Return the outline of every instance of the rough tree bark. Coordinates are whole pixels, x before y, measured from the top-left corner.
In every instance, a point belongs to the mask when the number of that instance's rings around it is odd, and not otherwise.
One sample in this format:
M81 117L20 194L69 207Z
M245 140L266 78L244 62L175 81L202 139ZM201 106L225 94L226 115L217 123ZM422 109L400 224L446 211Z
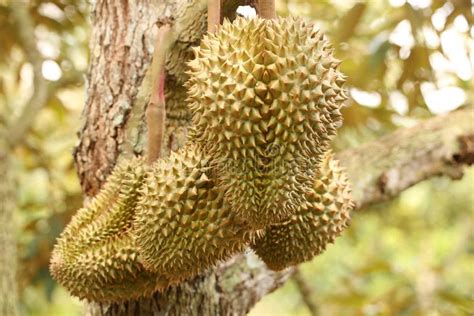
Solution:
M145 74L152 54L156 30L155 23L162 21L171 22L179 34L174 48L183 63L188 58L187 47L196 45L205 28L205 17L206 1L201 0L133 1L104 0L95 2L92 9L92 32L90 42L91 58L88 78L87 99L83 114L84 122L80 132L80 140L74 155L79 176L86 197L94 196L112 169L119 155L131 155L143 153L143 116L147 95L139 88L146 84ZM428 177L440 174L458 175L463 163L472 162L472 139L474 132L471 122L474 114L472 108L445 118L431 120L418 127L396 133L382 140L339 155L356 187L355 194L358 207L393 197L407 187ZM151 298L117 304L98 304L91 302L87 305L86 314L91 315L244 315L265 295L282 285L293 272L291 268L279 273L270 271L251 253L240 255L189 281ZM181 105L167 101L167 130L173 131L168 136L167 150L177 148L182 142L174 140L185 138L187 118L183 118ZM186 76L170 66L167 78L167 89L181 89ZM234 16L237 6L252 2L243 0L224 0L222 10L229 17ZM378 151L377 159L368 160L367 151ZM454 122L458 126L456 130L451 129L450 124Z

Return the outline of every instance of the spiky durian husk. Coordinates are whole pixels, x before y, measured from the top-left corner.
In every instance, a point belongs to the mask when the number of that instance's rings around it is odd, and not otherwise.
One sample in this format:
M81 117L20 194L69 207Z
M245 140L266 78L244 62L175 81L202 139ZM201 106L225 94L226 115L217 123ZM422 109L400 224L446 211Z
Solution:
M328 243L332 243L350 223L350 211L353 205L350 195L350 189L345 172L339 166L338 161L334 159L332 155L328 153L319 167L312 192L307 193L307 202L299 207L299 211L283 224L272 225L266 229L264 236L256 239L252 247L260 258L273 270L281 270L285 268L311 259L325 250Z
M211 168L211 162L208 156L203 154L198 148L191 144L176 153L172 153L169 158L160 160L155 163L147 174L145 184L142 189L142 195L138 205L134 228L136 243L140 250L140 259L147 269L166 275L170 280L181 280L195 275L214 265L220 260L228 259L231 255L243 250L253 235L244 221L237 217L226 204L223 198L223 192L216 187Z
M113 238L118 234L129 229L131 224L130 217L132 219L139 194L138 190L143 181L145 170L144 160L140 158L136 158L131 160L123 160L116 165L99 194L94 197L86 207L79 210L57 240L55 251L59 251L63 255L76 255L81 254L83 250L109 238Z
M149 294L168 285L167 279L154 273L147 272L138 260L138 254L130 232L132 223L139 194L138 190L143 182L145 171L143 159L133 159L120 162L109 177L104 187L97 196L93 198L87 207L79 210L57 240L52 255L50 270L54 278L74 295L82 299L98 301L117 301Z
M225 160L219 178L223 180L219 185L227 190L226 197L237 214L248 221L253 228L258 229L282 221L296 211L296 207L304 202L303 195L293 189L305 191L309 188L314 177L314 168L302 169L298 161L312 159L317 162L328 147L329 142L342 122L340 108L346 97L342 88L344 78L337 69L339 61L334 58L329 45L311 23L295 18L269 20L240 18L231 23L225 22L216 33L205 36L196 52L196 58L190 62L190 78L188 82L190 107L193 112L194 133L193 140L205 147L212 154Z
M69 290L71 294L82 299L103 302L113 302L151 295L155 292L166 288L173 283L164 276L146 270L138 260L138 254L132 236L128 232L94 246L93 250L85 251L67 260L56 252L52 257L50 270L57 281Z

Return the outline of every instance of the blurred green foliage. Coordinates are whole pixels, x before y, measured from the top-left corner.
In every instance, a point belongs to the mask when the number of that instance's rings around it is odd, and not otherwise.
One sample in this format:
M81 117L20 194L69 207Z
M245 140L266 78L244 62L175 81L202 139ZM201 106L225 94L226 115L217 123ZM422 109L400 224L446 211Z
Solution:
M335 144L336 149L341 150L374 139L399 127L410 126L419 120L463 106L472 105L474 99L473 78L474 51L472 5L469 0L376 0L370 1L276 0L280 15L299 15L315 21L333 43L343 71L348 77L348 88L352 97L344 111L345 123ZM395 200L354 213L352 227L324 254L302 266L302 272L314 290L314 296L322 315L473 315L474 267L472 239L474 203L474 172L471 168L461 181L455 182L445 179L433 179L408 190ZM15 213L18 226L19 274L22 312L26 315L81 315L81 304L53 282L48 273L48 260L55 239L73 213L83 203L72 159L72 153L80 123L80 112L84 102L84 84L79 82L56 89L37 117L25 140L13 148L18 208ZM36 45L43 58L43 76L51 81L62 81L70 72L85 73L88 56L89 9L86 0L33 0L29 9L35 28ZM9 0L0 1L0 125L19 115L32 90L32 69L17 34L19 26L11 18ZM294 282L288 282L283 288L268 296L250 313L255 316L309 315Z

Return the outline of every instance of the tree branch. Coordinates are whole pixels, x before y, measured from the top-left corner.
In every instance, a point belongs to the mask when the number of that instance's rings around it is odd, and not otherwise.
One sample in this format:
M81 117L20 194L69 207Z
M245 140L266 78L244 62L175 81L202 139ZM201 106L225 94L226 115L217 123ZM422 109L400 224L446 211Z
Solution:
M311 287L308 283L301 271L298 267L296 267L293 274L292 279L296 284L304 303L312 316L318 316L318 307L315 302L314 299L313 289Z
M21 46L26 55L27 61L33 66L33 92L31 96L23 107L20 114L8 124L6 133L8 146L13 146L22 142L27 133L41 109L45 106L57 90L71 85L76 84L82 80L82 73L73 70L65 74L60 80L53 82L48 82L42 75L42 69L43 59L36 46L36 40L34 36L34 27L32 19L27 10L28 5L22 1L13 1L11 5L12 15L17 26L19 35L18 39Z
M48 97L48 84L42 75L42 66L43 60L36 46L36 41L34 37L34 27L30 16L27 11L28 5L22 1L14 1L11 3L12 15L18 28L19 41L26 55L27 59L33 66L33 93L24 107L22 112L17 119L11 122L9 130L14 130L14 132L9 133L8 142L10 146L16 144L21 141L32 124L39 110L46 104Z
M400 129L375 141L366 144L340 153L336 156L346 168L353 186L353 197L356 203L356 208L361 208L368 205L391 199L407 188L417 183L434 176L446 175L453 179L461 179L463 166L472 164L474 128L474 110L472 106L468 108L430 119L410 128Z

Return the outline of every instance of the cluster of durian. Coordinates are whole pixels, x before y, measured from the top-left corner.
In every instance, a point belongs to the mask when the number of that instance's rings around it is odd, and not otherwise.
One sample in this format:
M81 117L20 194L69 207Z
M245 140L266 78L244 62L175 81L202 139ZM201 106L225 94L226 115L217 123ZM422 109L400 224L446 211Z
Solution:
M340 110L346 97L343 90L344 77L337 69L339 61L334 58L330 46L313 24L294 18L270 20L237 18L233 23L225 22L216 33L205 35L195 53L195 59L189 63L188 100L192 116L192 125L186 146L148 166L141 158L119 163L111 175L102 191L83 209L79 210L58 240L51 261L51 271L56 280L78 297L96 301L117 301L151 294L196 275L250 246L271 269L279 270L308 260L320 253L348 226L352 205L349 186L345 174L329 151L330 142L342 122Z

